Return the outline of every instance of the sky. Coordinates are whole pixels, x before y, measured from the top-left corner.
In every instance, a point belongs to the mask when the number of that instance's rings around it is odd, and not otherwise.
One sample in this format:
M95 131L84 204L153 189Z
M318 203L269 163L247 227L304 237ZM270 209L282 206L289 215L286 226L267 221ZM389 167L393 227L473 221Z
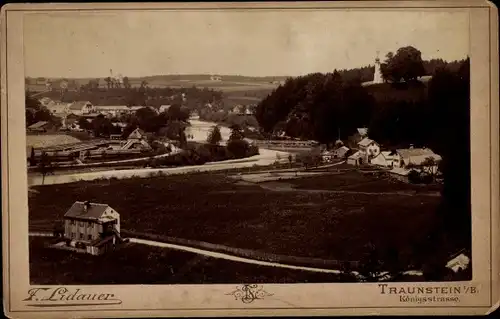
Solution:
M80 13L71 12L59 13L26 13L24 20L24 43L25 75L33 77L58 77L81 78L109 76L111 68L113 73L131 77L168 74L209 74L259 76L292 76L372 65L378 51L381 59L388 52L410 44L420 50L424 59L439 58L450 61L462 59L469 54L469 17L466 11L447 11L361 11L330 10L314 11L309 10L291 11L135 11Z

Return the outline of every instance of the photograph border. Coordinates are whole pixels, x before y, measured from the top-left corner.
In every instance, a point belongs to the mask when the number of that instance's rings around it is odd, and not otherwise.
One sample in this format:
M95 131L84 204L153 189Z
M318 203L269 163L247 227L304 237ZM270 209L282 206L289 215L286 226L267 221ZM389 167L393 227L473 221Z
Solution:
M306 3L245 3L238 5L228 3L168 4L177 8L167 8L153 4L146 4L147 8L139 9L146 11L160 10L165 11L205 11L226 9L231 10L296 10L375 9L428 9L432 8L449 9L468 9L475 8L488 9L489 16L488 27L489 48L488 59L490 63L489 80L490 87L489 98L489 151L491 156L489 169L490 223L489 235L490 241L489 303L488 307L492 307L497 301L493 299L495 294L493 282L497 280L494 265L498 258L494 253L493 241L498 242L498 236L494 221L498 219L497 203L492 195L498 191L498 170L493 165L498 163L498 156L494 149L499 147L493 141L493 128L498 129L498 119L493 123L498 115L498 98L494 99L491 86L495 86L494 90L498 91L498 71L494 66L498 66L498 57L492 56L492 49L498 50L498 42L496 38L492 38L493 27L491 18L493 13L498 16L497 9L491 4L484 2L480 5L466 5L469 1L458 1L448 5L444 5L436 1L403 1L382 3L378 1L376 6L365 6L366 2L354 3L350 2L345 6L340 5L348 2L322 4ZM9 109L6 104L9 98L9 92L7 56L9 51L7 41L8 12L13 11L23 12L46 11L108 11L137 10L137 4L94 4L58 5L7 5L2 8L2 46L2 167L2 194L3 218L4 278L4 292L8 299L3 301L8 314L23 313L39 313L44 311L26 310L12 310L12 296L9 284L13 274L11 268L11 244L9 240L13 239L14 233L11 228L10 209L11 192L9 188L11 178L10 161L7 151L10 138L8 129L10 120ZM137 309L120 308L108 309L50 309L49 312L131 312L144 312L148 310L177 311L211 311L222 310L230 312L241 310L325 310L348 309L419 309L478 308L485 309L485 306L464 306L458 305L450 307L409 305L403 306L329 307L325 308L309 307L284 307L274 308L270 307L218 308L171 308ZM433 2L440 5L428 5ZM424 2L426 6L417 6Z

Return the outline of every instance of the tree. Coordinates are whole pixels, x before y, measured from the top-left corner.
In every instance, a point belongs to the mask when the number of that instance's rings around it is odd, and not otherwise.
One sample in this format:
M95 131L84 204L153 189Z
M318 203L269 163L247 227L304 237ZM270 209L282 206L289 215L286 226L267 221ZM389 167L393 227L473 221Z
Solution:
M364 277L365 281L370 282L377 282L379 278L382 268L382 264L379 257L379 253L376 246L369 242L365 247L365 251L364 255L361 259L360 263L361 263L359 271L360 275Z
M123 84L126 89L130 89L131 87L130 81L128 77L129 76L125 76L123 79Z
M229 141L238 140L242 140L244 137L243 132L240 126L236 124L235 124L230 127L231 131L229 139Z
M42 174L42 185L44 184L45 176L53 173L54 168L50 158L47 154L46 152L42 152L39 163L38 164L38 172Z
M35 98L34 98L27 92L26 91L25 98L25 108L28 109L33 109L37 111L41 109L42 107L42 106L39 100Z
M432 157L427 157L421 164L420 166L422 167L424 171L432 177L436 174L435 169L436 168L438 164L436 160Z
M425 71L420 51L410 45L399 49L394 56L391 51L386 57L386 60L381 69L384 80L396 83L402 80L408 82L416 80L425 74Z
M80 117L77 123L80 128L81 129L85 130L89 130L93 127L92 126L88 120L82 117Z
M35 112L37 112L33 109L28 109L28 107L25 111L25 113L26 127L27 127L35 123Z
M114 127L108 118L105 117L101 114L94 119L91 124L94 135L96 137L104 136L107 137L111 134L114 128Z
M35 152L34 147L31 147L31 151L29 161L30 162L30 166L35 166L36 164Z
M293 163L293 158L292 154L289 154L288 157L288 159L290 166L291 167Z
M179 130L178 135L179 133L179 143L181 148L186 148L187 144L187 140L185 132L185 127L180 126L178 130Z
M208 143L213 145L217 145L222 141L222 137L219 126L214 126L210 132L209 133L207 140Z
M156 112L150 108L149 107L146 107L139 109L135 114L139 128L140 128L147 132L156 132L159 128L159 118Z
M111 76L110 78L109 76L104 79L104 80L106 83L108 89L110 89L112 87L112 83Z

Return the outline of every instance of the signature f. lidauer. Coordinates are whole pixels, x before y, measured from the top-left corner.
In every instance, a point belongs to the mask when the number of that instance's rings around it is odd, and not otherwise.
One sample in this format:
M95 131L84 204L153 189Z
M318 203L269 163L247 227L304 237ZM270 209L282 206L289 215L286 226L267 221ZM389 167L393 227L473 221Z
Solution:
M26 302L32 302L31 306L45 307L58 306L72 306L95 305L99 305L122 304L121 300L111 293L84 293L82 290L78 288L71 290L65 287L58 287L56 288L33 288L28 291L28 297L22 300Z

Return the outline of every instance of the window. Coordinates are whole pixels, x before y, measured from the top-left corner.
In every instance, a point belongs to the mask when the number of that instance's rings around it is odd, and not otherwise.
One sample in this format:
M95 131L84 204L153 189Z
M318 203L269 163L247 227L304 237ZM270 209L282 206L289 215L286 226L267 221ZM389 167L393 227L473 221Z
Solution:
M71 234L71 238L75 238L75 234L73 231Z
M88 236L88 240L92 240L92 236L90 233Z
M84 238L84 234L82 233L80 233L80 239L82 240Z
M92 223L91 222L87 222L87 227L90 228L92 227Z

